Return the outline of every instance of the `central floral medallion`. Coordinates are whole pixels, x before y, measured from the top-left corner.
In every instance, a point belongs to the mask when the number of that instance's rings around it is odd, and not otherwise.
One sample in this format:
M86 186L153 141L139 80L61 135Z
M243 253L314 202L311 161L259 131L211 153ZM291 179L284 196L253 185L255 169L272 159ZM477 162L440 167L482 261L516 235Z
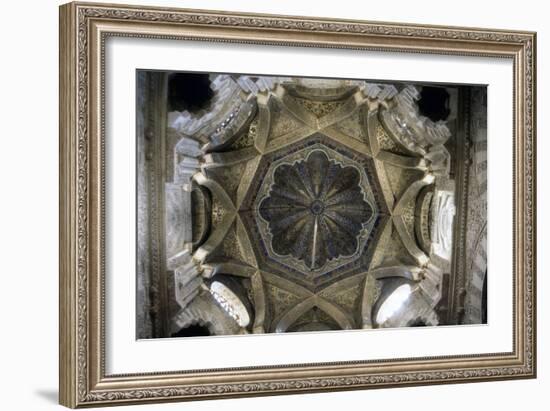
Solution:
M376 210L369 198L370 189L366 178L361 169L336 153L321 146L304 151L273 165L264 183L266 193L258 201L257 212L266 226L266 238L269 250L275 258L285 263L299 263L302 273L311 274L328 271L351 260L360 254L361 247L365 242Z

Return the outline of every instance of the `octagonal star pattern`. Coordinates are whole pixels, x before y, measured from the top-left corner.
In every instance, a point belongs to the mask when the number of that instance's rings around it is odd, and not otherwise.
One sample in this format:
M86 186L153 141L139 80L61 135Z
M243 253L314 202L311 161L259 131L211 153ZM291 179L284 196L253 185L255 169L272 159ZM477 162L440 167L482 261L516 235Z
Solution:
M379 237L382 219L388 215L381 189L376 179L376 170L370 157L341 146L338 142L322 133L313 133L302 140L261 156L247 193L240 204L237 214L242 220L259 268L300 284L312 290L318 289L340 278L352 275L368 266L374 249L368 245ZM315 233L315 220L317 220L317 233Z

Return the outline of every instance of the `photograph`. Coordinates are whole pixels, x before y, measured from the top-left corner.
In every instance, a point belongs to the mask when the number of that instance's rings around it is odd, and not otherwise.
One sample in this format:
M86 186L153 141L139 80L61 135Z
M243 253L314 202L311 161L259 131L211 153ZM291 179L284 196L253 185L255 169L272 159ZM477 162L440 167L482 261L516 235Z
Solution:
M362 79L319 78L137 69L136 74L136 338L199 337L256 334L487 324L487 86Z
M359 6L286 14L287 7L215 10L205 5L129 5L74 2L59 6L59 303L59 403L70 408L364 390L537 378L537 213L536 172L537 32L516 21L485 27L488 6L479 22L468 8L392 19L374 15Z
M550 167L543 154L550 151L549 89L550 25L544 1L500 2L465 0L447 5L437 0L379 2L284 0L32 0L3 2L2 39L2 193L0 231L2 267L1 411L49 411L115 408L132 411L258 411L400 409L410 411L545 410L550 390L550 305L543 292L550 288L550 254L544 250L550 219L541 211L550 208L550 190L543 189Z

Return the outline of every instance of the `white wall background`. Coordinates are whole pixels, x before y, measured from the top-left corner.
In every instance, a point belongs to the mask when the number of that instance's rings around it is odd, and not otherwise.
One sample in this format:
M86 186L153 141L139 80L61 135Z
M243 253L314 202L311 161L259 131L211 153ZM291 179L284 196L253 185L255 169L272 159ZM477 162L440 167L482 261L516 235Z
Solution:
M57 140L58 110L58 0L12 1L2 3L0 85L0 308L0 408L7 410L45 410L62 409L57 404L57 379L58 323L57 319L58 211L58 144ZM546 190L545 179L550 173L550 162L543 159L550 149L549 140L545 138L550 132L548 115L550 103L544 99L549 87L550 30L545 2L535 0L487 2L464 0L458 2L394 0L390 2L360 2L351 0L319 1L234 0L223 2L212 0L151 0L147 1L129 0L134 3L184 7L402 22L533 30L538 31L538 151L539 163L538 206L539 256L538 260L539 320L538 347L539 379L533 380L484 383L241 399L127 407L123 409L194 410L316 409L407 408L413 410L476 410L483 406L502 411L519 409L546 410L550 381L549 336L550 298L544 298L550 287L550 280L547 273L550 260L545 248L547 234L543 229L550 227L549 215L543 211L550 206L550 190Z

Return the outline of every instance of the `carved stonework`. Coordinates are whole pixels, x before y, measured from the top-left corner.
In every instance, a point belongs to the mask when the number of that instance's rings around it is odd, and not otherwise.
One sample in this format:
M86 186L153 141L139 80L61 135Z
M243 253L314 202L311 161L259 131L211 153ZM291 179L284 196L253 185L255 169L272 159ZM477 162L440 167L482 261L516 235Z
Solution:
M455 215L457 205L453 173L462 166L445 145L451 134L443 122L434 123L418 113L419 93L413 85L380 85L358 81L276 78L215 75L216 100L207 111L192 115L171 113L168 120L180 136L173 146L174 180L166 184L167 268L173 272L175 296L179 309L171 321L180 324L195 300L209 290L215 301L230 318L241 303L250 308L251 320L241 327L240 333L407 326L420 322L435 325L441 322L435 309L441 297L443 273L450 271L454 255ZM408 312L379 323L376 319L382 302L388 295L387 287L397 277L412 283ZM224 280L229 299L220 297L210 286ZM232 99L225 106L220 95ZM225 93L219 84L225 84L229 89ZM197 124L204 116L209 123Z

